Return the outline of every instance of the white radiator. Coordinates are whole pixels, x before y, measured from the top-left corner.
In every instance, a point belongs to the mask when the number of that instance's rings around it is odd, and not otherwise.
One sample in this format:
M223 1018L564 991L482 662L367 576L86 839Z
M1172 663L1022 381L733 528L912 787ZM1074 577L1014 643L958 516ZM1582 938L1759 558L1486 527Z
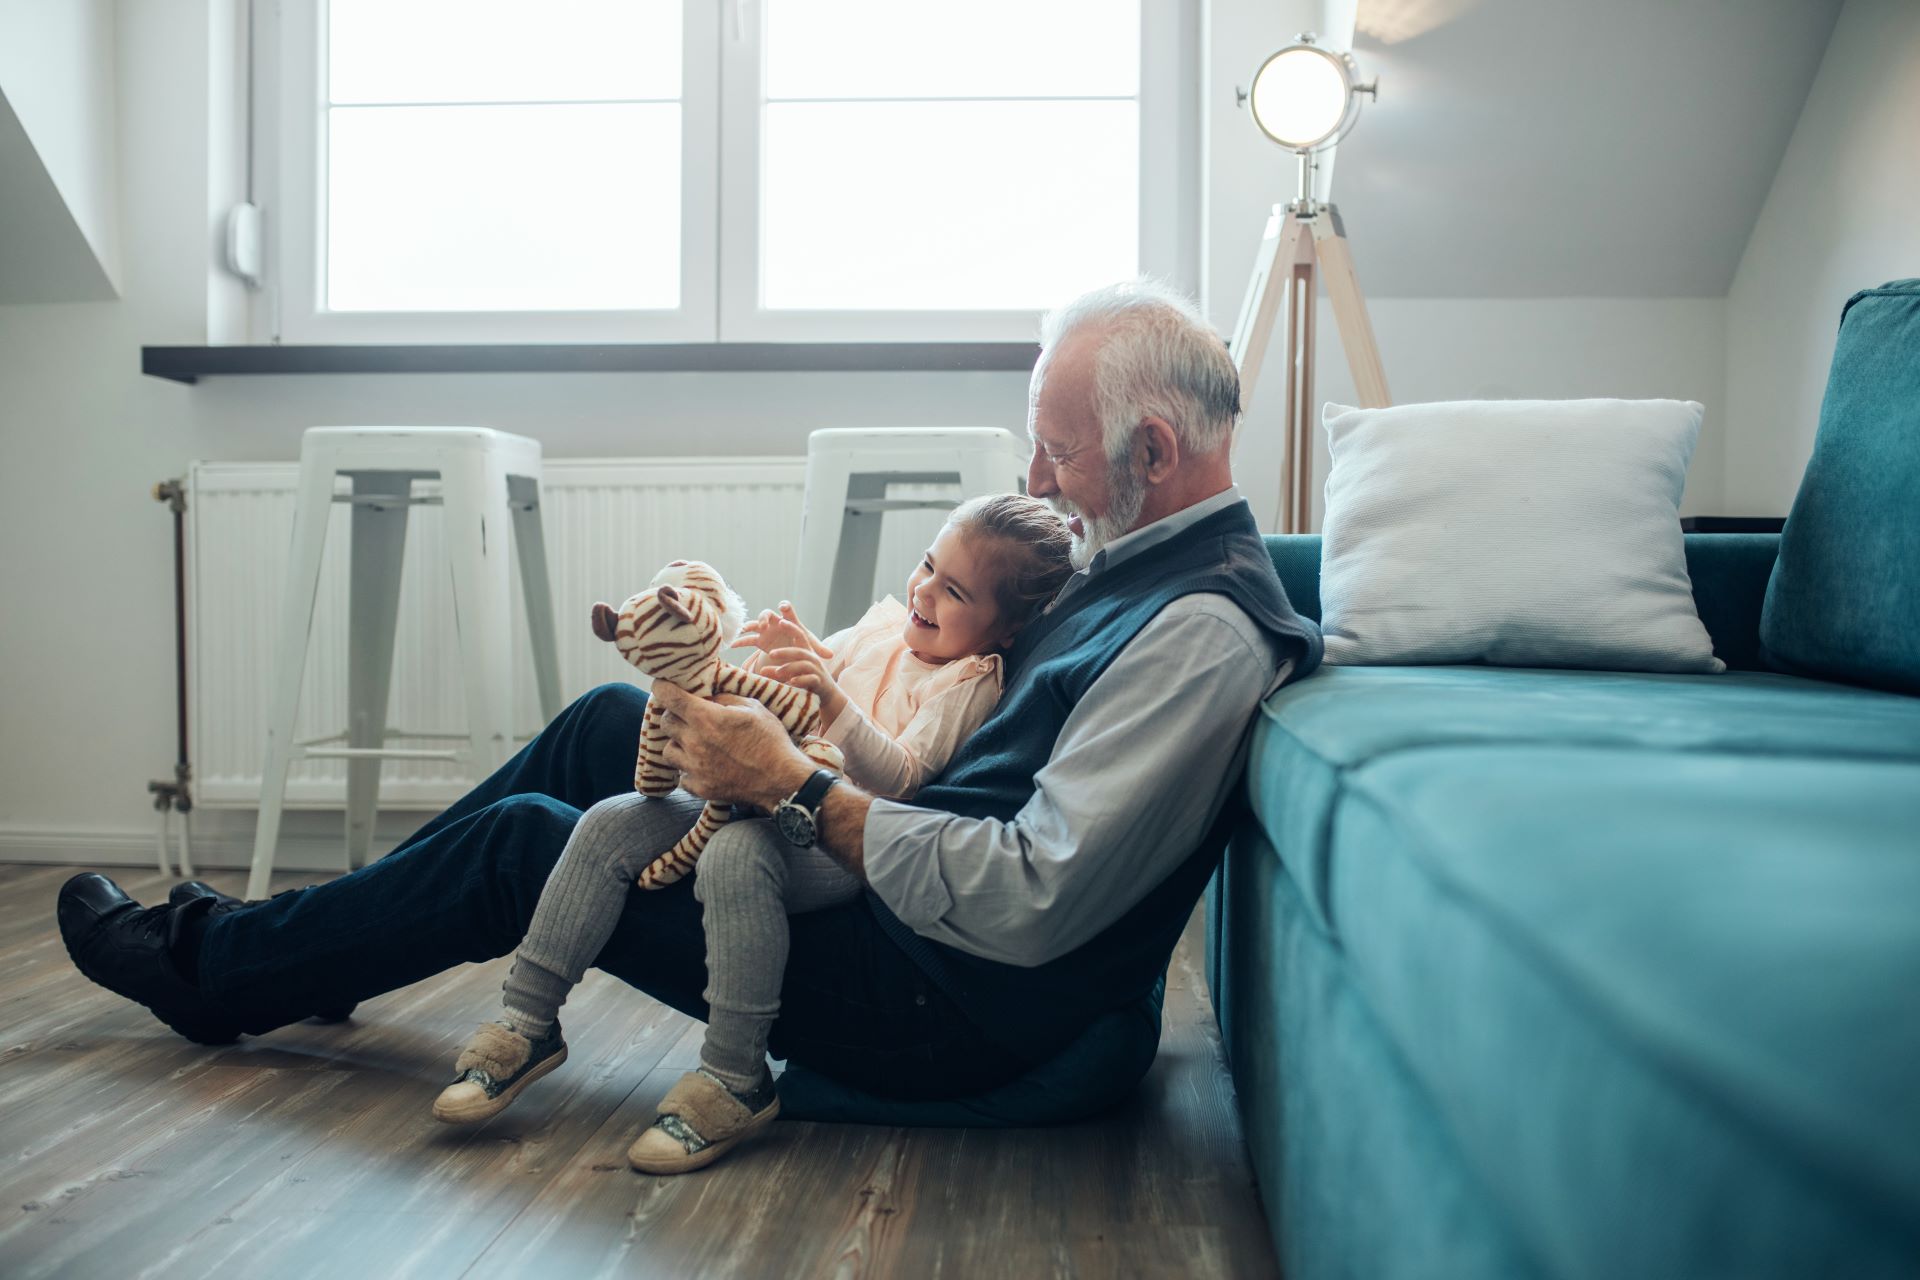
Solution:
M638 676L591 632L588 621L595 600L618 604L673 558L698 558L713 563L756 611L790 594L800 529L805 465L801 458L699 459L549 459L544 466L542 514L557 621L562 696L569 700L596 684ZM189 472L190 743L197 803L216 808L256 807L282 594L292 532L296 464L196 463ZM388 726L402 732L389 745L442 747L443 741L408 739L407 733L461 733L464 729L450 586L441 545L442 508L417 504L410 515ZM334 506L303 690L298 740L339 732L345 726L348 507ZM460 762L388 761L383 768L381 802L384 807L440 807L472 784ZM938 512L900 512L887 515L875 590L898 593L912 565L943 518ZM304 760L295 763L286 794L289 807L321 808L345 805L345 765L337 760ZM541 727L515 570L516 728L528 738Z

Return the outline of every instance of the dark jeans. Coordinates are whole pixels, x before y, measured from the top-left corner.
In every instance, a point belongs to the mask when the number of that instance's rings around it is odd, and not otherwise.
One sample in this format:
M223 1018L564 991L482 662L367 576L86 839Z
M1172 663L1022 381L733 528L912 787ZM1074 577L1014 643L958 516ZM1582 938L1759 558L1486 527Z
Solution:
M211 920L201 947L201 986L255 1034L301 1019L317 1009L373 997L466 962L486 961L513 952L524 936L542 888L582 811L604 798L630 789L645 695L628 684L607 684L569 706L514 759L384 858L347 876ZM770 1051L855 1087L895 1098L962 1097L1010 1080L1025 1068L988 1040L882 931L863 899L791 918L791 949ZM690 876L662 890L629 889L620 923L594 964L678 1010L705 1020L705 938Z

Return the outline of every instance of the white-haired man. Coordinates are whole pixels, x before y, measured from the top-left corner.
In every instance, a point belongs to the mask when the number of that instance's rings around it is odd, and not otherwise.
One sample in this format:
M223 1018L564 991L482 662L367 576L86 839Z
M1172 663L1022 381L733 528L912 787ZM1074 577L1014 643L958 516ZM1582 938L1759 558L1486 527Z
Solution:
M869 886L862 900L795 918L772 1051L853 1087L896 1098L962 1098L1012 1080L1061 1051L1102 1014L1138 1002L1157 980L1221 850L1253 710L1267 692L1319 662L1319 633L1291 610L1229 468L1239 382L1225 347L1183 297L1138 282L1097 290L1047 317L1030 391L1031 490L1067 517L1081 569L1010 653L1008 685L998 710L911 805L875 799L815 769L758 704L707 704L662 686L674 734L668 756L697 795L775 813L778 820L735 821L714 838L743 846L726 862L784 875L784 848L817 842ZM577 700L510 764L380 862L338 880L252 906L203 897L142 909L102 875L77 875L61 892L60 926L81 972L148 1007L178 1032L210 1043L259 1032L515 948L571 828L588 805L627 789L644 694L613 684ZM618 929L596 964L675 1007L704 1018L704 940L690 880L660 891L631 891ZM772 1118L779 1104L690 1079L671 1092L632 1157L671 1141L691 1156L735 1143ZM696 805L658 832L662 850L679 837Z

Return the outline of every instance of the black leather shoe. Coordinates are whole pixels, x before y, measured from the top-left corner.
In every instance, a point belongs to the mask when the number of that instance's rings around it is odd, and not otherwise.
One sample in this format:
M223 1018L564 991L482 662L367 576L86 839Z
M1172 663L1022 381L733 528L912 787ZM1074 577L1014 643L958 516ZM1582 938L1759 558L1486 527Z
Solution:
M85 977L113 992L141 1004L174 1031L198 1043L214 1045L234 1042L241 1032L236 1022L213 1006L194 983L180 975L170 952L182 923L208 907L166 905L144 909L106 876L83 872L64 883L57 900L57 922L71 960Z
M168 894L169 903L179 907L198 900L211 900L213 905L206 909L210 915L223 915L257 903L239 899L223 893L201 881L193 880L175 885ZM316 1012L311 1016L319 1021L331 1023L343 1022L349 1020L358 1002L350 1002L343 1005L331 1007Z
M215 915L223 914L247 905L245 901L220 892L204 882L197 880L191 880L176 884L168 893L168 903L179 907L198 899L211 899L215 905L208 912Z

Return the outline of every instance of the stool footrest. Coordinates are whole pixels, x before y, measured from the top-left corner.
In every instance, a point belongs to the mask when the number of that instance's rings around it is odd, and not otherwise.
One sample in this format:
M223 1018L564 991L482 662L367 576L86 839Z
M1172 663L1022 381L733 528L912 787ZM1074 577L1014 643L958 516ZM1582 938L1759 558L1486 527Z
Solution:
M308 758L428 760L456 761L464 758L464 753L452 750L381 748L317 747L301 749L300 754Z
M959 499L935 498L906 498L902 499L850 499L845 504L845 510L851 514L881 513L891 511L920 510L950 510L959 505Z
M378 510L387 510L405 506L433 506L444 505L443 498L437 495L429 496L406 496L395 494L368 494L364 495L337 493L330 499L334 504L368 508Z

